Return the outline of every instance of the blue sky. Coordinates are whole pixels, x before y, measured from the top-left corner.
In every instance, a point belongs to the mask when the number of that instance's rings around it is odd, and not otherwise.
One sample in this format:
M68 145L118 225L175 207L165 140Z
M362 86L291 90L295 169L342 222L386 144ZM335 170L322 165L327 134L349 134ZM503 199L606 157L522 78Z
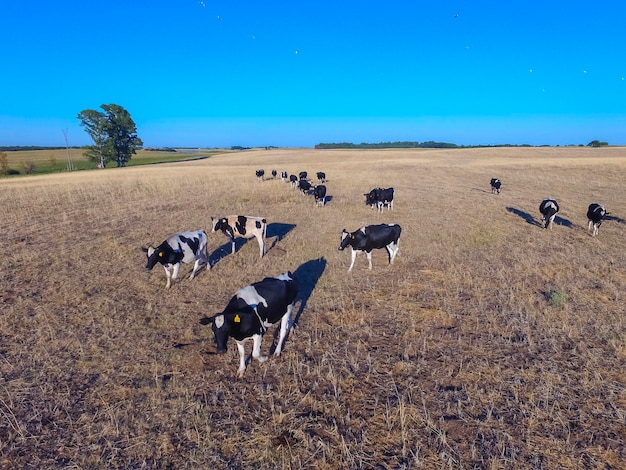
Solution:
M321 142L442 141L466 145L493 144L569 145L601 140L620 146L626 142L626 2L612 0L578 1L351 1L153 0L70 1L10 0L0 5L0 145L64 145L64 129L72 146L92 143L76 118L80 111L114 103L128 109L146 146L229 147L233 145L309 147Z

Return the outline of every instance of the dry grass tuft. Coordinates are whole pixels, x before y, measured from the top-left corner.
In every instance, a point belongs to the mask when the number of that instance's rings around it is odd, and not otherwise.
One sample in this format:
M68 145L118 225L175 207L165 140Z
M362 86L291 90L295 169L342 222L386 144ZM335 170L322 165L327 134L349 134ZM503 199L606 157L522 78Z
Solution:
M623 293L626 286L626 257L623 249L626 154L622 148L495 149L358 151L272 150L217 156L201 161L0 181L0 195L4 208L0 231L6 247L0 272L0 468L283 468L296 469L377 468L622 468L626 459L626 328ZM232 343L226 355L214 355L210 330L198 324L199 317L220 311L238 287L289 269L302 280L296 326L281 357L251 364L243 379L236 379L237 351ZM209 248L214 267L165 290L163 269L146 272L141 246L162 241L171 232L209 227L210 217L235 213L266 216L271 225L268 255L259 261L255 240L240 245L234 256L222 235L210 234ZM363 255L348 275L349 253L337 252L341 229L392 221L404 227L396 264L388 266L385 250L374 252L371 272ZM278 179L257 183L253 170L259 167L292 173L326 171L331 201L322 209ZM362 194L377 185L396 188L395 211L378 215L364 205ZM559 199L562 210L552 232L537 227L539 201L548 195ZM613 216L593 239L586 233L586 206L595 201L603 203ZM503 179L503 194L492 196L488 181L494 176ZM266 352L273 342L271 330L262 345Z

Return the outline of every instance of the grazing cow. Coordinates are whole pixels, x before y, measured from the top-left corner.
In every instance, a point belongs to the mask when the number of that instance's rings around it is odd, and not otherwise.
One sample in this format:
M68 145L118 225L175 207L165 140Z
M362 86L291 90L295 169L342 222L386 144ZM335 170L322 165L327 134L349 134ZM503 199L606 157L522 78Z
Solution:
M275 179L277 175L277 170L273 169L271 172L273 179Z
M602 223L604 217L608 214L605 209L605 207L597 203L593 203L589 205L587 213L588 223L588 230L591 234L593 236L597 235L599 227Z
M552 229L552 225L555 218L557 212L559 212L559 206L556 200L551 198L547 198L542 201L539 207L539 210L542 215L542 224L543 228L547 228Z
M377 207L379 213L383 211L386 205L389 209L389 210L393 210L394 188L390 187L391 188L376 188L372 189L369 193L363 194L366 198L366 204L371 206L371 208Z
M305 171L301 171L299 174L299 179L302 180L307 178L308 173Z
M312 193L315 199L315 203L317 207L319 205L324 206L325 204L326 194L327 190L325 185L318 185L313 188L313 189Z
M170 288L171 284L171 279L177 280L180 267L182 263L189 263L194 262L194 267L189 279L193 279L200 266L200 261L206 263L207 270L211 268L207 254L207 246L208 238L206 232L202 230L190 232L180 232L171 235L156 248L150 246L146 248L142 246L142 250L146 253L147 259L146 269L151 270L157 263L161 263L165 270L167 278L166 288Z
M304 195L305 194L311 189L311 184L308 180L304 179L300 179L297 184L298 189L300 189Z
M284 182L286 182L288 178L288 175L286 171L281 171L281 180Z
M324 172L317 172L316 174L317 178L321 184L326 182L326 176Z
M264 177L264 171L263 169L259 169L257 170L256 171L256 176L258 180L259 181L263 181Z
M296 175L291 174L289 178L292 188L296 188L297 187L298 179L296 176Z
M223 218L215 218L211 217L212 225L212 232L222 231L231 241L232 253L235 254L235 236L240 236L246 238L256 237L260 250L260 257L263 257L265 248L265 241L267 225L266 219L261 217L256 217L237 215L231 215Z
M501 190L501 181L497 178L492 178L490 182L491 186L491 192L494 194L500 194Z
M282 350L284 341L292 325L291 315L293 308L293 304L298 292L298 285L291 272L287 272L273 278L267 278L238 290L221 313L200 319L200 323L206 325L211 323L215 338L218 353L225 353L227 349L227 342L229 337L235 338L240 356L240 363L237 372L239 377L243 376L246 369L245 341L251 337L253 341L252 357L261 362L267 361L267 356L261 355L261 345L263 336L271 325L281 321L279 339L274 352L274 356L279 356Z
M399 248L399 240L401 233L401 229L400 225L394 224L381 224L365 226L353 232L348 232L344 229L342 232L340 245L338 249L342 251L348 246L352 247L351 258L351 263L348 272L352 271L356 257L359 252L366 252L370 271L372 267L371 253L373 249L386 248L389 256L389 264L392 264Z

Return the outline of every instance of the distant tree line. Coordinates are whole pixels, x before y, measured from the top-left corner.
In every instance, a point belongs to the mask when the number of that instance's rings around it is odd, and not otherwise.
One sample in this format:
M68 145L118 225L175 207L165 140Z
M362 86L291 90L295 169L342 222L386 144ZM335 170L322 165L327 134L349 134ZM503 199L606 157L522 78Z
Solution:
M366 143L355 144L347 142L337 143L322 143L315 145L315 149L336 149L340 148L345 149L371 149L394 148L458 148L458 145L451 143L429 141L420 143L421 142L403 141L396 142Z
M398 141L394 142L368 143L355 144L350 142L332 143L322 143L315 145L315 149L378 149L401 148L445 148L449 149L456 148L480 148L503 147L534 147L529 144L510 144L488 145L459 145L452 143L429 141L420 142L406 141ZM610 145L606 142L593 140L586 146L593 147L601 147ZM550 145L539 145L539 147L550 147ZM578 144L582 147L584 145Z

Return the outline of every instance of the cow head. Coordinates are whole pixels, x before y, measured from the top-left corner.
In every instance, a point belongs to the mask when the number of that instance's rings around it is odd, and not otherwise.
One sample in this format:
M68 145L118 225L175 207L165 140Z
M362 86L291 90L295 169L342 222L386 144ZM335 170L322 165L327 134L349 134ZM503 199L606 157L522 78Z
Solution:
M211 217L212 232L216 232L220 230L224 227L228 225L228 221L227 218L217 218Z
M229 326L225 316L222 312L210 317L205 317L200 320L200 324L206 325L211 324L214 333L216 345L216 353L223 354L227 352L227 343L229 336Z
M354 239L355 235L348 232L344 229L342 231L340 244L338 248L339 251L343 251L350 243L352 239Z
M156 249L150 245L146 248L147 247L142 247L142 251L146 252L147 260L146 269L151 270L159 262L163 263L164 254L162 250Z

